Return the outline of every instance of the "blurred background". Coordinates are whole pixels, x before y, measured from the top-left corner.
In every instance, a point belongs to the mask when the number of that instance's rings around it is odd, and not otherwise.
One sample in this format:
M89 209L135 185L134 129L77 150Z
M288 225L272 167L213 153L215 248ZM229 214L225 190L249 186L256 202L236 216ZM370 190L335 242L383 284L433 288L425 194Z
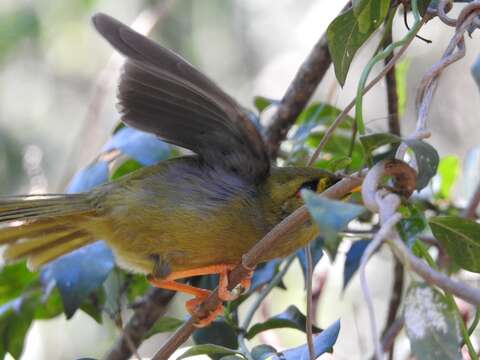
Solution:
M103 0L0 0L0 194L61 192L75 171L93 160L119 120L115 107L115 86L121 60L95 32L90 23L91 15L99 11L107 13L145 33L150 29L150 36L188 59L244 105L253 108L252 101L254 94L279 99L314 44L343 6L343 1L313 0L239 0L125 1ZM469 70L480 52L479 36L475 33L473 40L467 38L467 56L449 68L442 77L429 119L432 136L430 140L442 156L457 155L468 169L479 169L479 126L480 94ZM326 281L317 316L318 326L326 326L341 317L342 327L334 359L362 359L371 347L364 304L358 283L354 280L343 293L341 280L344 248L332 267L326 256L316 268L316 280ZM106 320L102 327L80 311L70 322L61 318L36 323L29 334L24 359L66 359L102 356L115 339L118 330ZM406 135L413 127L415 90L422 75L440 56L453 32L434 20L423 28L420 35L432 41L431 45L417 39L406 53L407 103L400 125ZM343 89L338 86L331 68L314 97L342 108L353 98L360 71L377 45L364 47L357 55ZM371 290L376 300L379 318L384 314L389 299L392 263L390 254L386 251L375 258L369 267ZM298 267L294 266L286 278L288 297L280 289L272 293L263 312L276 314L292 303L305 310L305 297ZM384 84L380 84L365 97L365 118L371 131L385 130L387 113ZM293 330L283 330L275 333L266 332L261 341L274 342L277 348L294 346L304 342L304 335ZM462 179L456 193L459 203L466 198L479 179L471 176ZM160 339L154 336L140 350L140 354L150 354L159 348ZM406 33L400 16L395 23L394 38ZM180 305L171 312L180 317L186 315ZM397 353L407 353L405 346L397 346Z

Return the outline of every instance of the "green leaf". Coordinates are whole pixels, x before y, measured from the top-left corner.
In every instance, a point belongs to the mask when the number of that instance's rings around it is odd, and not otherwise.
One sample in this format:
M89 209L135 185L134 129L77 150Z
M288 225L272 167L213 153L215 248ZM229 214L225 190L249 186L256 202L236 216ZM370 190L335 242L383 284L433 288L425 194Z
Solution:
M279 102L280 101L260 96L255 96L254 99L254 105L256 109L257 109L259 113L263 112L266 108L273 104L278 104Z
M397 226L397 229L403 241L411 248L417 239L420 234L426 229L427 225L427 221L422 211L412 205L407 205L400 208L400 212L402 213L403 217Z
M436 150L429 144L423 141L414 139L405 139L404 141L413 151L415 155L417 164L418 171L416 183L416 189L418 190L422 189L427 186L432 177L436 174L439 162L439 156Z
M326 126L331 125L341 112L339 108L323 102L315 102L310 105L300 113L296 120L296 124L301 124L305 123L312 122L316 124L322 124ZM353 118L347 115L344 119L339 126L340 129L351 129L354 122Z
M22 262L4 266L0 269L0 303L4 303L15 298L19 297L27 287L28 287L38 279L38 273L30 272L27 268L25 262Z
M255 324L250 328L245 336L247 339L251 339L255 336L261 332L272 329L285 328L290 328L299 330L305 332L306 330L306 318L304 314L294 305L290 305L285 311L269 319L264 322ZM316 333L322 331L321 329L314 326L312 330Z
M439 217L434 217L429 220L429 224L434 236L440 243L451 259L460 266L465 269L474 272L480 272L480 224L468 219L454 216L443 216Z
M401 138L393 134L387 133L376 133L372 134L360 136L360 141L364 147L366 153L372 155L373 151L382 146L390 144L396 144L401 142Z
M460 162L458 157L451 155L442 158L438 166L438 174L440 177L440 187L437 195L444 199L448 199L450 196L450 192L457 178L460 171Z
M169 332L171 332L175 330L183 324L183 321L179 319L171 317L165 316L156 321L156 322L144 336L144 339L147 339L152 336L158 333Z
M436 290L424 284L413 283L407 292L405 300L405 308L404 312L406 332L410 341L412 353L418 359L426 360L449 359L461 360L462 359L459 347L460 340L459 327L455 313L455 310L450 307L443 295Z
M320 160L315 163L315 166L324 169L332 170L336 166L336 162L347 157L351 159L349 170L355 170L363 166L365 156L363 146L356 140L351 157L349 155L349 151L351 142L350 133L348 136L339 134L334 134L326 144L322 152L325 158ZM316 148L324 134L325 133L317 133L310 136L309 137L306 142L309 147Z
M24 341L29 328L33 320L33 310L34 302L26 300L22 298L18 298L0 307L0 357L4 357L5 353L10 353L15 358L19 358L23 350Z
M222 356L231 355L242 355L239 351L234 350L221 346L209 344L202 345L197 345L190 348L186 351L179 357L178 356L177 360L187 359L186 358L198 355L224 355Z
M83 303L80 307L80 309L94 319L98 324L102 324L103 319L103 315L106 298L104 287L100 287L88 295L85 299Z
M47 293L42 296L36 296L34 299L35 303L34 314L34 318L39 320L42 319L50 319L55 317L59 315L63 312L63 305L61 297L58 290L55 286L51 291Z
M377 13L373 14L371 6L373 5L374 1L370 0L352 0L352 6L355 18L357 19L359 26L359 30L363 33L367 33L373 26L377 25L378 18L374 18L375 14L380 16L383 21L385 17L389 7L390 1L384 1L376 2L375 6L379 6L381 7Z
M115 180L122 177L123 176L133 172L143 167L139 162L133 159L127 159L126 161L122 162L119 166L115 168L110 176L110 180Z
M152 288L147 280L145 275L141 274L133 274L129 273L127 276L127 297L130 302L133 302L137 298L143 296L149 288Z
M407 76L410 65L410 59L405 59L395 64L395 72L396 86L398 101L398 114L401 118L405 113L406 106L407 100Z
M206 344L216 345L232 349L238 348L238 344L237 335L235 331L231 325L222 319L214 321L206 327L197 329L193 334L192 337L195 343L199 345ZM217 358L220 356L212 356Z
M352 60L357 51L381 24L387 14L390 0L361 0L356 3L358 3L357 10L351 9L340 15L332 21L327 30L327 37L329 50L334 64L335 72L337 78L341 86L343 86Z

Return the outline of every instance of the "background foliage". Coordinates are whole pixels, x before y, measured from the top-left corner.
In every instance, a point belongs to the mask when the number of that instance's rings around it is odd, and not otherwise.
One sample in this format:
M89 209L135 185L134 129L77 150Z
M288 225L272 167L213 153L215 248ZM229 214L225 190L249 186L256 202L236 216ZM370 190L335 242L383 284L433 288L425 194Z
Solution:
M117 118L110 112L98 111L95 124L87 114L84 128L70 120L69 113L85 113L82 109L90 102L85 95L97 70L106 61L86 51L70 54L65 46L81 28L85 28L90 14L99 9L105 11L117 5L84 0L52 5L8 4L0 15L0 65L2 83L13 83L19 90L11 89L12 94L1 98L1 104L11 103L17 91L34 95L28 107L22 99L21 106L29 108L22 116L43 119L43 129L8 125L8 119L19 115L19 109L7 104L0 114L0 162L0 192L6 194L60 188L79 163L85 166L72 177L66 188L70 192L86 191L97 185L182 153L150 135L117 125ZM111 251L100 240L96 243L67 255L43 268L40 273L30 273L23 263L2 266L0 277L0 356L21 357L29 328L38 321L64 316L69 319L80 312L85 313L112 335L123 326L130 312L150 288L143 276L126 273L116 267ZM407 140L419 169L416 194L401 207L403 218L398 227L403 240L415 254L435 268L452 275L466 277L469 282L478 281L480 250L480 224L462 217L462 209L472 192L454 190L461 181L463 190L475 188L480 177L478 173L479 149L473 147L468 154L439 156L436 146L420 140ZM251 289L238 300L227 305L225 316L191 336L195 345L179 358L206 353L213 359L245 359L245 345L251 340L250 355L253 359L307 358L307 348L303 341L292 347L282 346L282 341L267 342L273 330L305 332L305 316L303 286L294 306L280 302L279 297L292 291L284 279L285 274L297 266L296 278L306 274L306 259L302 250L285 259L278 259L259 266L255 272ZM322 237L311 242L314 264L322 275L329 264L341 264L340 279L342 292L352 286L363 254L378 226L378 220L363 208L360 197L354 195L345 202L328 201L308 192L302 195L314 220L323 230ZM406 331L412 353L419 358L461 358L459 343L465 336L461 329L474 321L474 311L469 307L464 323L451 295L412 278L403 298ZM380 35L399 19L404 8L390 0L356 0L350 9L329 22L326 32L334 69L330 80L338 93L337 83L347 88L358 80L354 61L360 57L368 61L372 55L365 52L378 47ZM227 89L253 76L262 54L241 36L249 19L232 26L228 15L242 8L234 2L208 1L201 11L191 1L172 4L152 35L194 60L202 60L190 43L195 37L195 18L206 38L212 31L211 17L217 13L219 22L216 26L225 30L223 45L232 47L236 39L247 46L244 54L226 57L232 64L246 64L239 73L221 82ZM314 166L349 174L384 158L390 158L403 139L376 126L372 113L365 112L366 129L357 137L355 129L360 130L358 117L348 117L331 138ZM281 149L278 164L305 164L342 108L334 97L321 93L298 117ZM330 352L342 329L348 338L355 324L325 317L313 329L316 356ZM407 86L408 68L422 65L410 61L397 67L400 114L411 115L406 99L411 99ZM279 101L259 96L251 100L254 90L235 93L256 107L259 125ZM178 312L159 319L145 336L145 341L158 333L168 333L178 328L186 319ZM58 82L31 93L30 78L43 65ZM49 90L58 95L71 91L78 102L52 100L40 94ZM58 149L73 139L72 132L79 136L70 155ZM197 278L197 285L215 287L215 279ZM480 88L478 59L470 69ZM157 5L138 1L136 12ZM270 313L268 306L278 302L283 309ZM419 1L419 12L425 14L428 1ZM33 56L47 57L41 65L34 65ZM266 309L255 300L269 295ZM392 31L400 38L407 30L401 26ZM218 75L220 79L227 68L222 61ZM13 64L27 53L29 58L19 65ZM477 342L474 323L468 331ZM214 55L203 55L204 65ZM307 9L309 2L305 1L297 7ZM368 350L355 354L364 359ZM360 338L363 348L371 343ZM102 351L114 342L109 338ZM114 101L110 93L103 101ZM49 124L48 116L59 117ZM265 93L279 99L279 93ZM259 308L262 316L252 317ZM429 48L427 44L417 41L422 47ZM478 99L478 93L471 93L472 98ZM80 55L81 61L70 61ZM206 64L205 71L215 66ZM271 35L260 40L267 42ZM125 8L124 14L134 10Z

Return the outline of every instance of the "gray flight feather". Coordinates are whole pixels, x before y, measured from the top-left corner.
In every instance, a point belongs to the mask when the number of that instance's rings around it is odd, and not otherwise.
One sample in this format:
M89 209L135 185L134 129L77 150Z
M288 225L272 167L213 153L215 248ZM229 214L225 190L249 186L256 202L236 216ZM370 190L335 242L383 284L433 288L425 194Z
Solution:
M250 182L261 182L269 173L270 163L262 137L249 119L247 111L209 79L181 57L131 29L125 25L105 14L98 14L93 17L94 27L114 48L127 57L120 82L118 95L123 121L132 127L155 134L166 141L189 149L198 154L205 163L212 167L219 167Z

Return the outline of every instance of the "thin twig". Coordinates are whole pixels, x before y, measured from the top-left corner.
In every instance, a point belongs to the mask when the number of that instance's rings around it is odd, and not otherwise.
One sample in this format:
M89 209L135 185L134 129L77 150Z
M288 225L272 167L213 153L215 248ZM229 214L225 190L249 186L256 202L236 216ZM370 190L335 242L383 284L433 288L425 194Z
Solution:
M254 315L260 305L270 293L281 281L287 272L296 257L295 255L291 255L286 259L285 264L281 270L274 276L267 286L262 289L262 290L255 299L253 304L250 307L246 314L243 322L241 326L242 331L238 337L239 344L247 358L252 356L250 352L245 344L245 333L250 325Z
M392 322L388 328L386 330L382 337L382 347L384 352L389 352L387 351L393 352L393 346L396 338L402 329L404 325L404 317L400 316Z
M251 248L242 258L242 263L232 270L229 276L229 291L238 285L241 280L249 275L250 269L254 268L271 249L279 245L279 241L283 241L287 234L297 229L309 220L309 216L308 211L304 205L278 224L266 235ZM194 315L181 326L155 355L152 360L161 360L168 359L171 354L182 344L186 341L195 329L194 324L198 318L203 317L220 304L218 297L218 288L212 292L212 293L197 310ZM362 178L358 176L354 176L343 179L324 191L323 195L332 199L340 199L361 184Z
M475 191L466 208L464 212L464 217L471 219L477 218L476 217L476 212L478 207L480 203L480 181Z
M434 270L423 261L412 253L406 246L398 236L394 236L390 242L394 249L394 252L402 263L422 277L427 283L437 286L444 290L449 292L473 305L480 305L480 289L471 287L461 282L454 280L443 274Z
M146 333L148 332L158 319L165 314L168 304L175 294L169 291L153 288L140 300L140 305L135 308L134 313L123 329L122 333L105 357L106 360L125 360L130 359L132 352L132 348L136 349L142 342Z
M391 326L394 322L397 316L398 312L401 302L403 293L404 279L404 268L401 262L395 257L394 260L394 278L392 290L390 299L389 303L387 316L382 334L382 338L385 337ZM393 357L394 345L394 340L389 350L390 354L389 358L391 359Z
M308 56L299 69L280 102L277 109L271 120L271 124L266 130L266 142L272 159L276 158L281 143L286 137L289 130L302 110L303 110L330 66L331 62L331 57L328 48L327 37L325 32L315 45ZM352 5L349 1L342 11L343 12Z
M304 248L307 266L306 279L306 287L307 293L306 299L307 303L306 326L306 334L310 360L315 360L315 352L313 340L313 333L312 328L314 315L312 312L313 307L312 286L313 263L311 249L309 244Z

